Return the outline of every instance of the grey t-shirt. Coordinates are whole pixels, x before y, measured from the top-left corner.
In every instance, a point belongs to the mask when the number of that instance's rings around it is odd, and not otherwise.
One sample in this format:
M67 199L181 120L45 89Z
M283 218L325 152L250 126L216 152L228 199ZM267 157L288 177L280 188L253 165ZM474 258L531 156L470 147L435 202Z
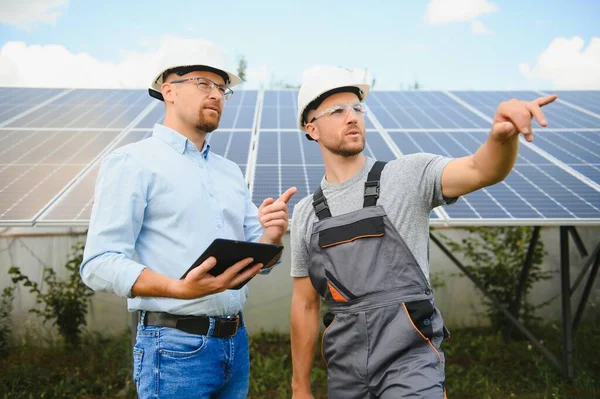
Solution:
M441 175L444 168L451 159L432 154L419 153L405 156L387 163L381 175L380 194L377 204L381 205L412 253L425 274L429 279L429 213L436 206L453 203L456 199L443 198L441 186ZM318 220L314 211L311 194L300 201L294 208L291 230L291 277L308 277L309 259L309 246L313 223ZM364 184L369 171L376 161L368 157L360 172L349 180L340 184L329 183L323 178L321 184L324 194L327 199L331 214L334 216L355 211L363 207Z

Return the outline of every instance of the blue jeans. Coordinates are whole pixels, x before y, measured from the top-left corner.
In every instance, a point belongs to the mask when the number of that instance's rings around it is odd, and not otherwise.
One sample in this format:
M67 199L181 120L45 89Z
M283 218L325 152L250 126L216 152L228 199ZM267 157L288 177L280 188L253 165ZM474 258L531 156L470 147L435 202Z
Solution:
M215 321L211 319L210 328L207 335L194 335L174 328L138 325L137 332L137 341L133 350L133 376L139 398L182 399L192 398L197 399L234 399L247 397L249 382L249 357L248 336L245 326L241 325L236 335L232 337L222 338L212 336Z

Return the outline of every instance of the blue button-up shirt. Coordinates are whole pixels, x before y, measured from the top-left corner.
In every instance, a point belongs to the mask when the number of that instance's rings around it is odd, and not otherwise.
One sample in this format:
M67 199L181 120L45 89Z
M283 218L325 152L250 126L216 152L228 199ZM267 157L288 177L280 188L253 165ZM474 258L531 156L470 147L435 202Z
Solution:
M94 290L111 292L126 297L129 311L140 310L160 311L183 315L201 315L220 316L234 314L241 311L247 297L247 287L237 290L232 290L192 300L148 297L131 297L132 286L145 267L178 280L216 237L257 242L262 234L262 228L258 220L256 207L251 201L243 175L236 164L210 151L210 147L206 142L201 152L184 136L162 125L155 125L152 137L117 149L103 159L96 185L94 202L81 270L83 281Z

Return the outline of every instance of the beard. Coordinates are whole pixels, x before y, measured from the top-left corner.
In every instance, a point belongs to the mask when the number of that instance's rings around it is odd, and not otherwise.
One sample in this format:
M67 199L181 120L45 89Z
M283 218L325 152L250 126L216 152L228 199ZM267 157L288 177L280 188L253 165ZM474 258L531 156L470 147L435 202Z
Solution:
M217 129L220 121L220 112L216 118L209 118L205 117L204 112L205 108L202 108L199 114L199 118L196 124L196 129L202 132L209 133Z
M322 144L327 150L336 155L344 157L351 157L360 154L364 150L365 142L365 138L364 133L360 138L359 143L354 142L348 143L340 142L335 145L331 145L322 141Z

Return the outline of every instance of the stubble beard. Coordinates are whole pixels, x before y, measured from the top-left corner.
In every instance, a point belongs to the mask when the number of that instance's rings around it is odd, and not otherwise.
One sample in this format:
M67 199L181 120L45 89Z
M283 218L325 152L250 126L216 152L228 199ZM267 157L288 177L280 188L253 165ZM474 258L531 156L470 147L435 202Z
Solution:
M202 108L199 114L199 118L196 127L197 130L202 132L209 133L217 129L219 125L220 119L220 113L217 117L215 122L215 118L206 118L203 113L206 108Z

